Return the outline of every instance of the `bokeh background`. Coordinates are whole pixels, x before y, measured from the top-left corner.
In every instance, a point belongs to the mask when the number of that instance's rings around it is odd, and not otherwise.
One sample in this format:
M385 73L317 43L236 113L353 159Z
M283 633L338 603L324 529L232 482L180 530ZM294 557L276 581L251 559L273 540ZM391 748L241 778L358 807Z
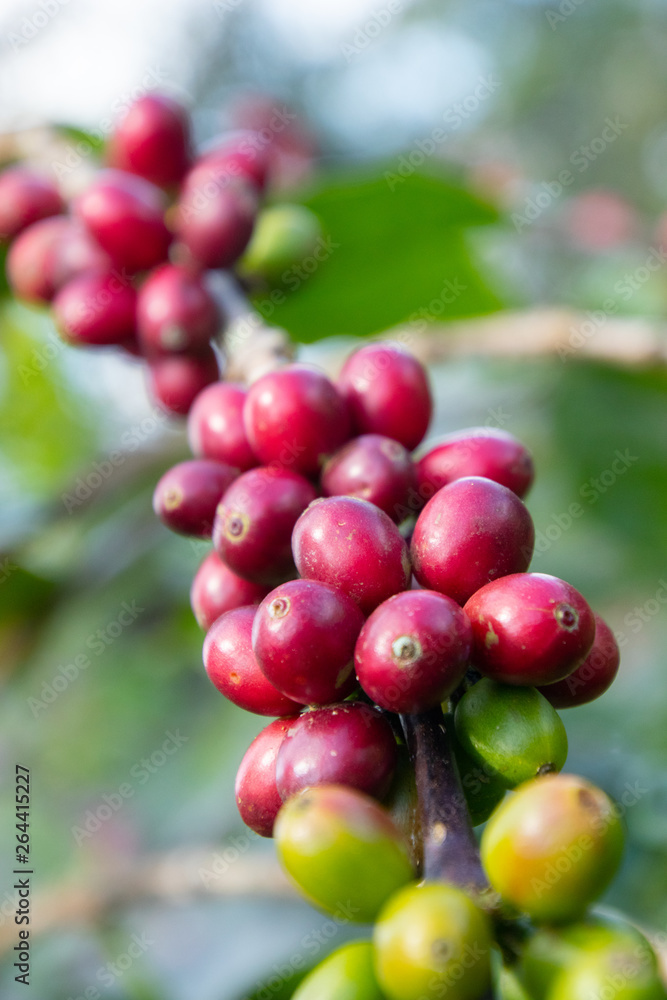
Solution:
M75 187L95 165L95 151L116 113L146 89L164 89L189 103L200 143L237 119L240 99L256 93L300 113L318 142L317 171L277 198L309 203L338 249L268 318L288 328L311 361L331 354L331 339L371 335L402 321L411 325L547 304L580 309L571 351L559 358L460 358L431 370L438 403L432 434L474 424L500 424L523 438L534 451L538 478L528 502L539 534L534 568L563 576L580 588L620 635L624 663L618 681L602 701L564 714L571 745L569 766L627 802L628 849L620 876L604 899L655 932L667 933L667 376L658 363L624 367L592 361L580 349L619 315L663 319L667 288L661 245L667 242L667 8L656 0L439 0L141 0L3 0L0 16L0 133L0 155L19 140L35 160L66 164L62 183ZM351 933L284 893L274 875L272 845L245 832L234 807L233 780L242 752L264 723L226 704L203 675L200 635L187 603L190 579L207 546L172 536L154 520L149 499L158 475L187 452L183 429L154 410L137 365L108 351L76 352L60 346L47 314L3 299L0 308L0 700L1 816L7 835L0 903L0 941L14 944L11 862L14 763L31 766L35 899L42 894L49 931L33 937L33 996L52 1000L230 1000L290 996L290 971L316 960ZM2 997L24 996L5 950L0 980ZM41 135L44 124L60 125L61 144L57 159Z

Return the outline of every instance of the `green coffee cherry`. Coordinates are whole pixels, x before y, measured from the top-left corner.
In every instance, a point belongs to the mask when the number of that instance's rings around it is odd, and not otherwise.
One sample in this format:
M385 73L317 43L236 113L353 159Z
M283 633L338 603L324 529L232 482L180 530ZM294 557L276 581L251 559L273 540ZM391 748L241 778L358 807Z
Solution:
M373 947L370 942L356 941L345 945L333 952L306 977L293 995L292 1000L385 1000L376 979L373 966Z
M623 831L614 805L605 793L578 776L552 774L526 783L500 805L484 830L481 845L482 861L491 885L505 901L531 916L536 922L561 923L576 920L603 891L612 879L620 863L623 846Z
M379 983L389 1000L429 1000L445 996L450 1000L478 1000L489 987L491 976L491 930L489 918L464 892L450 885L431 883L407 886L390 899L380 914L375 928L376 972Z
M588 1000L592 998L603 1000L607 997L617 1000L664 1000L667 995L659 975L655 957L650 949L633 946L614 946L585 953L559 974L547 996L547 1000Z
M371 922L391 894L415 877L407 845L388 813L372 798L350 787L330 785L310 788L289 800L282 806L275 823L274 834L279 859L300 890L314 903L330 913L343 915L345 919L360 922Z
M258 219L249 245L240 261L239 268L243 275L258 275L270 281L277 281L285 271L313 253L322 230L317 216L304 206L293 204L281 204L264 209Z
M497 992L500 1000L537 1000L526 989L514 968L510 969L503 966L498 976Z
M506 786L490 775L487 768L476 761L465 751L456 737L452 716L445 716L445 722L452 737L452 744L466 802L473 826L477 826L487 821L495 809L505 796Z
M457 706L455 720L457 738L468 755L492 777L511 788L542 774L561 770L565 763L568 749L566 731L558 714L544 696L534 688L507 685L488 679L483 679L469 689Z

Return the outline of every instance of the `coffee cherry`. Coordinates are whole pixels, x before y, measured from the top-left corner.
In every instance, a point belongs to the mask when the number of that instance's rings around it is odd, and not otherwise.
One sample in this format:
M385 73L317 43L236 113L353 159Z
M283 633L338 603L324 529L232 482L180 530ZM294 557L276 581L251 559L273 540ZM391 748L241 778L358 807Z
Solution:
M363 614L346 594L327 585L309 580L294 580L281 585L268 594L259 607L253 628L253 650L265 675L284 694L303 703L320 705L342 700L353 691L356 685L353 660L355 644L363 623Z
M315 488L303 477L287 469L269 469L264 467L250 470L239 477L222 498L215 518L213 534L214 546L225 563L239 575L260 584L274 586L295 573L291 549L292 530L300 514L316 496Z
M464 612L453 600L433 591L411 590L392 597L379 606L371 615L363 627L356 646L355 661L357 676L364 691L381 707L397 713L417 713L435 707L453 692L465 675L472 644L471 627Z
M567 736L562 721L547 700L535 688L509 686L487 679L483 679L468 690L457 706L455 717L457 739L470 757L492 777L510 788L530 779L554 771L560 771L565 764L568 749Z
M531 487L534 476L533 462L529 451L511 433L495 428L481 427L459 431L447 436L422 456L417 464L418 490L423 497L429 498L438 490L452 481L468 476L482 476L504 485L522 499Z
M218 381L220 375L217 357L213 349L210 347L196 355L168 356L152 359L149 365L149 383L151 395L163 408L172 413L183 416L187 415L194 401L207 386Z
M304 713L288 731L279 752L277 763L277 786L283 801L307 787L326 784L336 784L349 786L380 799L388 792L396 768L397 754L396 741L390 724L377 710L359 702L335 704Z
M558 923L576 920L602 892L612 879L620 863L623 846L623 832L615 806L603 792L581 777L550 774L524 784L498 807L484 831L481 845L482 861L491 885L505 900L538 922Z
M328 584L348 594L359 606L364 614L368 614L386 599L407 588L410 581L410 566L407 548L397 528L386 514L369 502L355 498L335 497L320 500L307 509L296 523L292 540L295 563L301 576Z
M589 703L602 695L613 683L620 665L620 651L613 632L600 616L596 614L594 619L596 624L594 641L588 654L582 663L567 677L563 680L540 688L541 693L558 709L574 707Z
M627 946L595 950L580 957L560 973L549 992L549 1000L586 1000L610 996L617 1000L665 1000L667 993L661 979L656 960L649 948L638 950L636 946Z
M137 315L138 336L143 352L147 355L155 355L184 352L195 353L207 347L220 328L221 314L215 300L205 286L201 277L180 266L165 264L150 275L138 294Z
M371 943L364 941L354 941L337 949L315 968L300 984L292 996L292 1000L386 1000L376 980L373 965L374 950Z
M190 129L188 113L182 105L164 94L150 93L134 102L127 111L112 133L107 154L108 162L114 167L140 176L158 186L168 187L179 183L188 169L190 158Z
M506 487L482 477L466 477L445 486L435 494L418 517L411 544L411 554L415 575L422 586L438 591L463 604L481 587L490 581L508 574L521 572L527 568L533 553L534 529L531 517L521 500Z
M394 892L413 878L414 874L406 845L388 814L375 800L352 788L334 785L324 785L308 789L287 801L281 809L275 824L276 848L282 865L301 891L316 905L347 920L363 923L373 921L381 907Z
M321 227L317 216L303 205L282 203L265 208L259 216L250 242L239 264L241 274L255 277L259 276L271 283L279 283L289 268L300 263L318 249L318 241L321 235Z
M247 391L241 386L233 383L217 382L201 392L192 406L188 420L188 440L191 449L196 456L225 462L244 471L257 465L258 461L249 444L243 421L243 408Z
M376 974L381 987L389 1000L425 1000L445 996L450 1000L479 1000L489 987L491 980L491 952L492 936L489 918L461 889L447 884L408 885L393 896L380 913L374 932Z
M380 508L396 522L402 521L410 512L408 504L415 487L415 474L414 465L408 452L401 444L390 438L377 435L363 435L347 443L329 459L322 472L321 485L324 496L348 495L367 500Z
M134 337L135 329L136 303L137 296L134 288L125 282L115 272L90 272L74 278L62 287L53 301L54 318L61 335L72 344L97 345L119 344Z
M197 622L203 629L208 630L216 619L226 612L242 606L259 604L267 594L268 588L251 582L240 577L225 565L216 552L212 551L204 559L193 580L190 595L191 606Z
M497 985L497 993L499 1000L537 1000L525 988L515 968L513 967L502 966L498 974Z
M109 271L111 264L110 259L86 231L79 225L66 217L57 215L41 220L24 229L12 243L7 256L7 275L14 294L18 297L33 302L50 302L58 290L75 277L91 271Z
M177 236L197 266L204 268L225 268L231 266L243 252L251 236L258 208L257 192L253 185L242 179L229 180L222 186L217 179L215 167L205 160L196 164L186 177L177 207L176 222Z
M74 202L75 215L79 218L119 269L133 273L150 268L166 260L171 237L164 220L165 204L163 192L143 178L117 170L105 170Z
M528 685L547 685L567 677L584 660L592 645L595 632L595 621L592 611L580 593L568 583L547 574L531 573L516 573L485 585L466 603L465 608L472 625L474 641L473 659L481 672L492 678L509 684Z
M217 140L197 162L193 171L198 170L207 178L209 184L215 184L219 189L223 189L237 180L249 182L260 192L265 188L270 167L270 156L265 138L252 129L240 129L226 134Z
M274 833L274 823L283 803L276 788L276 757L284 736L296 717L278 718L264 728L251 744L241 762L236 778L235 787L236 803L243 822L262 837L272 837Z
M244 408L244 420L247 436L253 450L264 464L276 464L293 469L307 476L315 476L319 473L324 461L346 441L350 434L349 418L344 402L329 379L315 368L300 364L291 364L260 377L249 389Z
M472 825L477 826L486 822L506 795L506 786L490 774L485 766L468 755L455 735L454 718L448 714L445 718L445 724L448 728L462 788Z
M252 651L251 640L252 626L256 608L246 606L229 611L216 620L206 635L203 648L203 661L207 674L216 688L238 707L255 714L273 716L287 716L299 711L301 706L283 695L268 681L261 671Z
M345 363L337 383L339 390L347 401L356 431L361 434L380 434L394 439L411 451L420 443L427 431L432 412L432 401L426 371L419 361L396 344L386 342L366 345L354 352Z
M64 209L64 202L55 184L48 178L37 172L22 166L17 166L4 170L0 175L0 243L11 240L27 227L40 220L61 213Z
M197 537L207 538L211 537L216 509L221 497L238 475L238 471L222 463L204 459L192 459L180 463L169 469L159 480L153 495L153 508L155 513L166 526L177 533Z

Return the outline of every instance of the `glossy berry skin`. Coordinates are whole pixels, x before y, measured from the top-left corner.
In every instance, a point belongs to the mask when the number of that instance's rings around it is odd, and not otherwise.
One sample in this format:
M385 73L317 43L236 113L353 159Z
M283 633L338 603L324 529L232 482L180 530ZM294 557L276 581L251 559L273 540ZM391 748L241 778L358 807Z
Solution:
M541 692L555 708L560 709L575 707L591 702L606 692L616 677L620 663L620 651L614 633L600 616L595 614L595 638L589 652L583 662L565 679L540 688Z
M472 630L466 615L453 600L430 590L410 590L391 597L373 612L363 627L355 648L355 667L360 684L371 699L383 708L396 713L415 713L425 711L441 703L458 686L466 671L472 646Z
M468 477L453 482L436 493L418 517L411 540L411 556L415 576L422 586L447 595L462 605L483 585L496 578L525 570L529 566L534 544L534 526L528 510L517 496L504 486L482 477Z
M279 752L277 763L277 787L284 801L309 786L335 784L350 786L381 800L388 791L396 768L397 756L396 741L390 724L377 710L359 701L332 705L304 713L288 731Z
M369 502L355 498L336 497L321 499L306 510L295 525L292 543L295 562L301 577L326 583L347 594L358 604L364 614L368 615L385 600L408 587L410 583L410 564L406 545L397 528L387 515Z
M57 215L37 222L23 230L12 243L7 256L7 274L12 290L17 297L33 302L50 302L61 287L74 278L87 272L110 270L111 260L82 227L67 217Z
M182 105L164 94L150 93L134 102L114 130L109 143L108 159L111 166L140 176L160 187L169 187L179 183L187 171L190 163L190 130L188 113Z
M538 922L564 923L577 919L604 890L613 877L620 863L623 846L623 832L616 807L603 792L582 778L572 775L550 774L524 784L498 807L484 831L481 844L482 861L491 885L503 899Z
M0 173L0 243L11 240L29 226L42 219L59 214L64 210L64 202L55 184L48 178L37 172L22 166L8 168Z
M164 220L165 204L163 192L149 182L132 174L117 170L105 170L74 202L74 212L113 261L115 267L134 273L150 268L166 260L171 238Z
M389 1000L425 1000L432 997L446 996L450 1000L480 1000L490 986L492 933L489 918L461 889L445 884L408 885L390 899L379 915L374 931L375 965L378 981Z
M590 998L613 996L614 1000L664 1000L667 996L655 958L648 947L641 948L628 943L624 945L597 950L581 955L557 977L549 993L549 1000L586 1000Z
M294 574L291 544L292 531L300 514L316 497L315 488L306 479L294 472L284 469L269 469L262 467L243 473L222 498L216 514L213 535L214 546L225 563L241 576L260 584L274 586Z
M276 757L285 734L295 717L286 717L274 720L256 737L244 755L236 776L235 791L237 807L244 823L262 837L273 837L275 821L282 804L276 785Z
M397 523L403 520L410 512L409 503L416 484L414 464L408 452L399 442L387 437L369 434L358 437L346 444L328 460L323 470L321 481L322 491L325 496L345 495L358 497L374 504L386 513Z
M487 821L506 794L506 786L490 774L488 768L467 754L456 736L453 716L445 715L445 725L448 729L465 799L472 825L477 826Z
M481 427L463 430L449 435L443 439L420 458L417 464L418 488L421 495L428 499L439 489L457 479L470 476L482 476L504 485L521 498L525 496L533 482L534 470L531 454L521 442L508 432L495 428Z
M203 390L198 396L191 409L188 420L188 439L191 450L197 456L223 461L244 471L256 466L258 461L248 442L243 421L243 409L247 391L240 385L227 382L218 382Z
M105 271L86 273L74 278L62 287L53 301L54 318L59 331L66 340L73 344L102 346L112 344L120 344L134 336L137 298L134 288L122 280L118 273Z
M593 613L582 595L568 583L550 575L537 573L516 573L492 582L480 589L464 606L472 625L474 641L473 660L480 671L487 676L508 684L535 686L554 683L570 675L588 654L594 640L595 622Z
M262 673L252 652L251 639L252 626L256 608L246 606L229 611L217 619L208 632L203 645L203 661L209 678L216 688L238 707L255 714L271 716L287 716L299 711L301 706L283 695L272 686Z
M325 584L307 580L293 580L276 587L259 606L253 628L253 650L265 675L285 695L306 704L321 705L342 700L357 687L354 672L354 647L363 623L361 611L347 595Z
M238 471L225 464L203 459L194 459L179 463L168 470L159 481L153 494L153 508L156 514L167 527L179 534L210 539L217 506L222 496L238 475Z
M396 344L378 343L361 347L348 358L341 372L337 385L348 404L356 432L360 434L380 434L400 442L409 452L418 446L425 435L430 421L433 405L426 371L419 361Z
M291 1000L386 1000L377 982L374 971L374 951L371 942L361 941L353 941L337 949L315 968L300 984L293 995Z
M210 347L196 355L168 356L152 359L149 365L149 384L151 395L164 409L176 415L187 416L194 401L207 386L218 381L220 375L217 357L212 347Z
M255 187L245 180L237 179L220 183L214 168L206 160L195 165L185 180L177 207L176 232L179 239L188 252L193 262L200 268L225 268L231 266L243 252L250 239L258 209L258 201Z
M201 277L183 267L167 264L152 272L139 291L137 309L137 322L139 341L145 355L155 355L187 352L195 353L207 347L220 328L221 314L215 300L205 286Z
M275 464L292 469L306 476L317 476L325 460L348 439L350 431L349 418L345 404L334 386L326 376L316 369L302 364L291 364L260 377L249 389L244 408L244 420L247 436L253 450L263 464Z
M373 921L382 906L390 896L415 876L405 842L387 812L373 799L354 789L337 785L322 785L307 790L291 798L282 807L275 823L276 848L280 862L304 895L317 906L344 919L362 923Z
M190 593L191 606L197 622L204 630L208 630L220 615L239 607L259 604L267 594L268 588L251 582L240 577L225 565L216 552L212 551L204 559L194 577Z

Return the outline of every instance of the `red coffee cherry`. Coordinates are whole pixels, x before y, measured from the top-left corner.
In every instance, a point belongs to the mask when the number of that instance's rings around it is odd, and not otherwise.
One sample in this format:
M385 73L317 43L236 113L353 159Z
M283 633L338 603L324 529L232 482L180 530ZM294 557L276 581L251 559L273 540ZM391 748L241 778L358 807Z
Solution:
M574 587L559 578L539 573L516 573L488 583L472 596L464 608L472 624L474 643L473 660L482 673L496 680L511 684L538 686L554 683L568 676L582 663L591 648L595 634L595 618L585 599Z
M153 501L154 512L167 527L176 532L195 537L210 538L217 506L224 493L238 475L238 471L224 464L204 459L194 459L179 463L167 471L158 482L154 492Z
M396 526L384 512L369 502L355 498L334 497L320 500L308 508L296 523L292 541L295 562L301 577L329 584L349 595L367 615L386 599L409 587L411 572L407 547Z
M37 172L22 166L7 168L0 175L0 243L11 240L27 227L40 220L63 212L65 206L62 198L55 184L48 178Z
M254 740L244 755L236 777L235 789L236 801L239 812L245 824L261 836L272 837L275 819L282 805L282 801L276 786L276 757L285 734L296 717L278 718L268 725Z
M111 269L111 262L108 256L82 227L66 216L53 216L35 223L23 230L13 242L7 256L7 274L12 290L17 297L33 302L50 302L58 290L75 277L91 271L107 271Z
M527 448L511 434L500 429L481 427L459 431L447 436L422 456L417 464L418 488L421 495L427 500L438 490L452 481L469 476L481 476L502 484L522 498L528 491L533 482L534 470L532 458Z
M409 450L416 448L426 434L432 413L432 400L426 371L419 361L396 344L386 342L366 345L352 354L345 363L337 384L339 390L347 401L357 433L373 433L390 437L404 445Z
M167 264L151 273L139 292L137 308L137 322L139 339L143 352L147 355L155 355L175 353L196 353L207 347L220 328L222 316L216 301L206 287L201 276L179 266Z
M292 364L262 376L249 389L244 408L244 420L247 436L253 450L264 464L276 463L308 476L318 475L324 460L346 441L350 434L349 418L344 402L329 379L317 369L299 364Z
M243 579L233 572L219 557L213 550L206 556L194 577L190 593L191 606L198 624L207 631L222 614L240 607L259 604L267 594L268 588Z
M136 291L115 272L91 272L76 277L62 287L53 301L53 311L56 324L62 336L72 344L98 345L119 344L134 337L135 331L136 303Z
M74 212L101 246L110 256L115 266L132 273L148 269L166 260L171 238L163 217L166 206L163 192L151 183L135 175L117 170L105 170L74 202Z
M183 416L187 415L195 399L209 385L218 381L220 375L217 357L213 348L208 349L192 356L187 355L157 358L151 360L149 367L149 383L151 395L163 408L172 413Z
M196 265L203 268L226 268L232 265L242 253L250 239L258 209L257 189L249 182L240 178L221 181L214 162L204 159L196 164L185 179L178 204L176 229L178 237Z
M256 466L258 461L248 441L243 420L243 409L247 392L241 385L225 382L217 382L201 392L192 406L188 420L188 437L190 448L195 455L226 462L244 471Z
M404 520L411 512L410 501L413 497L416 481L414 464L409 453L399 442L387 437L369 434L353 439L330 458L323 469L321 483L324 496L335 496L340 495L355 496L375 504L397 522Z
M392 597L377 608L365 623L356 645L355 662L358 680L365 692L381 707L397 713L419 713L435 707L453 692L463 678L467 668L472 647L472 629L466 614L452 599L430 590L410 590Z
M305 704L320 705L342 700L356 688L353 659L355 644L363 623L363 615L351 599L332 587L314 581L294 580L276 587L260 604L253 627L253 650L263 672L270 682L288 697Z
M418 517L411 543L411 554L415 575L422 586L450 596L460 604L464 604L478 589L491 580L528 569L534 546L534 526L528 510L517 496L506 487L482 477L465 477L444 487L435 494Z
M190 125L188 112L180 103L163 94L150 93L134 102L115 128L110 139L107 157L111 166L140 176L158 186L167 187L178 184L186 173L190 162Z
M222 498L216 514L213 535L214 546L225 563L241 576L260 584L274 586L295 573L291 549L291 535L298 517L317 495L313 485L297 473L284 469L268 469L264 467L250 470L239 477Z
M576 707L591 702L606 692L616 677L620 663L620 651L614 633L601 617L595 614L595 637L589 653L581 664L564 680L538 688L556 709Z
M396 741L390 724L377 710L359 702L351 703L344 702L304 713L289 728L278 753L276 772L278 790L284 801L307 787L326 784L337 784L352 787L381 799L389 790L396 767L397 757Z
M259 666L252 651L251 640L252 626L257 608L247 606L231 610L218 618L206 635L203 647L203 662L209 678L216 688L238 707L258 715L277 716L294 715L302 706L282 694L266 679Z
M197 166L207 170L210 178L222 189L237 179L251 182L259 191L263 191L266 185L270 163L269 144L254 130L243 129L228 133L213 144L198 162Z

